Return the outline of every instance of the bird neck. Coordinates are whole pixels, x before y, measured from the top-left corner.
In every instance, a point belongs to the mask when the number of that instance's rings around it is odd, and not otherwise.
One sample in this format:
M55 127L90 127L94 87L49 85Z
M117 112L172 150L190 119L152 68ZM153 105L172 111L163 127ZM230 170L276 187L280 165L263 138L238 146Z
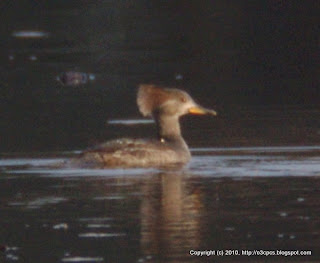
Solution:
M181 135L181 133L179 121L179 117L174 116L170 116L163 115L156 117L154 116L156 121L158 133L158 138L160 142L167 145L176 151L177 151L181 154L181 158L186 158L184 159L189 160L191 156L189 149L186 143Z
M179 118L177 116L173 116L161 115L162 116L157 116L156 121L158 133L158 136L159 140L163 141L170 141L183 140L181 135L181 131L179 122Z

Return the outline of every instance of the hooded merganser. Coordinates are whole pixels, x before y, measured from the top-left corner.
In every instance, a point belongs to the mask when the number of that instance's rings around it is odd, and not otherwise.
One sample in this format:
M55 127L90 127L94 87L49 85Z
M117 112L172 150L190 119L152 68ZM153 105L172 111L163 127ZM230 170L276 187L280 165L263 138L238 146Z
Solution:
M127 139L127 138L112 140L82 153L77 161L82 166L111 168L114 167L157 167L187 163L190 159L191 155L187 145L181 135L179 117L186 114L205 114L218 115L214 110L206 109L196 104L190 96L184 91L177 89L171 89L149 84L141 84L138 89L137 102L139 109L143 116L153 117L157 126L158 136L158 140Z

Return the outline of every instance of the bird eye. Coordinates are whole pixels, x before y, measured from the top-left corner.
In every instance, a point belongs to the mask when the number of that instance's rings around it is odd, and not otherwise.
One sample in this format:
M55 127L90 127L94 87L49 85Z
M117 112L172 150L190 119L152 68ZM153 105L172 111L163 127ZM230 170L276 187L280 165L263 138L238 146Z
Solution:
M184 103L188 100L184 97L181 97L180 100L180 101Z

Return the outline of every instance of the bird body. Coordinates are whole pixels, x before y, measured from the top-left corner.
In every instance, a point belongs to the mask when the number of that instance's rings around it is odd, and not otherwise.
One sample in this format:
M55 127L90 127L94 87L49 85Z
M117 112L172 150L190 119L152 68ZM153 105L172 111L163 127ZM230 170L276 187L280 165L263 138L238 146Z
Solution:
M121 138L121 139L112 140L82 153L80 157L81 165L83 167L99 167L103 168L114 167L158 167L170 165L177 165L187 163L190 159L191 155L184 141L181 144L176 142L172 144L155 140Z
M137 103L140 111L144 116L153 117L157 126L158 136L157 140L131 139L125 138L112 140L85 151L76 159L76 163L83 167L101 167L105 168L124 167L153 167L179 165L187 163L191 157L190 151L181 134L179 121L179 117L186 114L207 114L216 115L215 111L204 108L195 103L191 97L184 91L177 89L170 89L148 84L142 84L139 88L137 96Z

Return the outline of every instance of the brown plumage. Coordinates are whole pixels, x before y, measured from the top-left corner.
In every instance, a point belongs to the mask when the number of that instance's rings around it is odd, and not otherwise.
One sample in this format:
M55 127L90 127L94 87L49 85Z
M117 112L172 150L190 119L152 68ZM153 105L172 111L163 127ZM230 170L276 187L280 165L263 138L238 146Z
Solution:
M157 125L158 135L158 140L126 139L128 138L113 140L83 152L73 163L85 167L103 167L107 168L122 167L153 167L177 165L187 163L190 159L191 155L187 145L181 135L179 121L179 117L186 114L207 114L216 115L215 111L204 108L196 104L190 96L184 91L177 89L171 89L149 84L140 84L137 96L137 102L139 109L143 116L149 116L153 117Z

